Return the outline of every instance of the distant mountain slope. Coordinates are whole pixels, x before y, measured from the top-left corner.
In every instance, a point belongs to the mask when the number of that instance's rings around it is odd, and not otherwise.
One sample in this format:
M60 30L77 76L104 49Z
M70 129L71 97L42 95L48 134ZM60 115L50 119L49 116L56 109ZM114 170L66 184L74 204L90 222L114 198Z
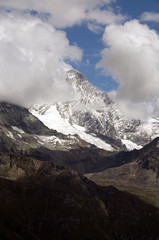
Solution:
M140 149L144 145L148 143L152 139L159 135L159 119L157 118L146 119L146 120L142 122L139 120L131 120L122 114L115 103L111 100L107 93L100 90L95 87L89 83L87 79L80 73L74 70L70 70L67 74L67 82L72 86L74 93L71 100L64 102L51 103L42 105L35 105L30 109L31 113L37 117L47 126L52 129L54 129L65 134L77 134L84 140L93 143L91 142L92 135L94 138L94 144L98 147L106 149L103 143L100 144L99 138L107 143L113 142L117 145L115 149L124 150L124 146L125 144L128 150L135 149L133 148ZM95 142L95 138L97 139Z
M145 146L140 150L134 152L134 151L127 153L123 153L122 156L123 161L126 160L129 155L129 159L134 159L128 163L124 164L121 166L113 168L108 169L102 172L86 175L92 180L93 180L98 183L102 184L106 183L113 184L116 186L129 187L134 187L143 190L154 191L159 191L159 138L156 138L149 144Z

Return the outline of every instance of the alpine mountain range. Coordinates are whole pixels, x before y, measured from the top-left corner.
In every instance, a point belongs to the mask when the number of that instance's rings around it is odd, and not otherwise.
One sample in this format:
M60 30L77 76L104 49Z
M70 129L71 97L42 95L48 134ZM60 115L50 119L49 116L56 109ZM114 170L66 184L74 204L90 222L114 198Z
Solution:
M76 239L81 240L144 240L159 240L159 232L158 228L159 222L159 137L159 118L153 117L143 120L131 120L120 111L116 103L104 92L95 87L79 72L71 69L67 74L66 80L72 89L70 100L59 102L55 102L34 105L28 109L8 102L0 102L0 234L0 239L5 240L41 240L45 239L50 240Z

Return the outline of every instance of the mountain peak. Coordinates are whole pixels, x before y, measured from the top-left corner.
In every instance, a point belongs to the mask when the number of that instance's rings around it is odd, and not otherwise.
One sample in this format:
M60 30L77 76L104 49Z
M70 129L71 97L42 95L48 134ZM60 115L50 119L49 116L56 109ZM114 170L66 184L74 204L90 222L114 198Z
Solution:
M88 83L88 81L84 76L84 75L76 70L72 69L68 71L67 74L67 81L70 83L80 84L84 83Z
M101 90L94 86L86 79L84 75L76 70L72 69L67 72L67 76L66 80L72 88L71 97L69 101L52 103L51 105L49 104L42 106L43 112L41 112L41 107L33 107L30 111L37 117L45 123L48 127L64 134L75 134L79 135L82 139L86 140L87 135L84 134L89 134L89 141L87 137L87 142L89 142L91 137L98 137L95 146L99 142L99 138L109 144L113 144L107 139L109 138L116 142L120 141L120 147L126 146L128 150L136 149L140 149L144 145L149 142L150 138L150 130L151 128L154 136L158 135L158 131L159 121L154 120L151 124L143 125L140 120L131 120L124 116L118 107L116 103L112 101L107 93Z
M83 74L75 70L69 70L67 73L67 82L72 86L75 91L76 95L76 97L79 101L79 96L81 97L82 101L82 102L93 103L97 102L96 103L100 101L100 103L101 105L103 101L108 104L108 105L112 103L112 100L111 100L106 92L104 92L91 84L86 78ZM78 94L78 98L77 96Z

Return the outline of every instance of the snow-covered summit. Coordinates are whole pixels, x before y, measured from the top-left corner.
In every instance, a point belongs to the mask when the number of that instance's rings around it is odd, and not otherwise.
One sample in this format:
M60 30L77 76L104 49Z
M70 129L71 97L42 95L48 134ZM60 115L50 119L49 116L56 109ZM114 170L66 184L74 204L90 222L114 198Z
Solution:
M67 81L73 88L75 92L74 93L74 100L82 102L86 105L91 104L98 103L98 104L101 108L104 102L104 104L107 103L108 105L113 102L112 101L109 97L107 93L98 89L91 84L80 72L73 70L71 70L67 72Z
M52 103L43 105L35 105L29 110L47 126L65 134L78 135L84 140L91 143L93 141L96 146L106 149L115 149L119 150L124 149L124 144L130 151L134 148L141 148L142 146L150 141L150 135L153 135L149 128L151 128L153 132L152 125L155 130L155 136L159 134L159 132L156 128L154 123L145 125L139 120L131 120L122 114L115 103L111 100L107 93L102 91L95 87L79 72L75 70L71 70L67 72L66 81L72 86L74 93L71 100L63 102ZM107 143L112 147L108 148ZM105 146L104 147L103 143L107 144Z

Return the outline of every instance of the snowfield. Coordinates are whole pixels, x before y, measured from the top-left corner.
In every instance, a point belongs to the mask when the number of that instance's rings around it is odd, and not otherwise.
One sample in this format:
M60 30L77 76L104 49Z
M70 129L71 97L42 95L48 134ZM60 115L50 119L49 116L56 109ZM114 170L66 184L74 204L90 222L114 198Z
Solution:
M70 124L68 119L66 119L62 118L58 111L56 107L56 105L53 105L42 115L37 112L38 111L32 110L31 113L35 116L41 121L49 128L57 131L66 135L76 135L76 134L83 140L89 143L94 145L99 148L103 149L107 151L114 151L114 149L111 145L106 143L100 139L91 135L92 134L88 134L85 132L85 128L80 126L76 124Z

